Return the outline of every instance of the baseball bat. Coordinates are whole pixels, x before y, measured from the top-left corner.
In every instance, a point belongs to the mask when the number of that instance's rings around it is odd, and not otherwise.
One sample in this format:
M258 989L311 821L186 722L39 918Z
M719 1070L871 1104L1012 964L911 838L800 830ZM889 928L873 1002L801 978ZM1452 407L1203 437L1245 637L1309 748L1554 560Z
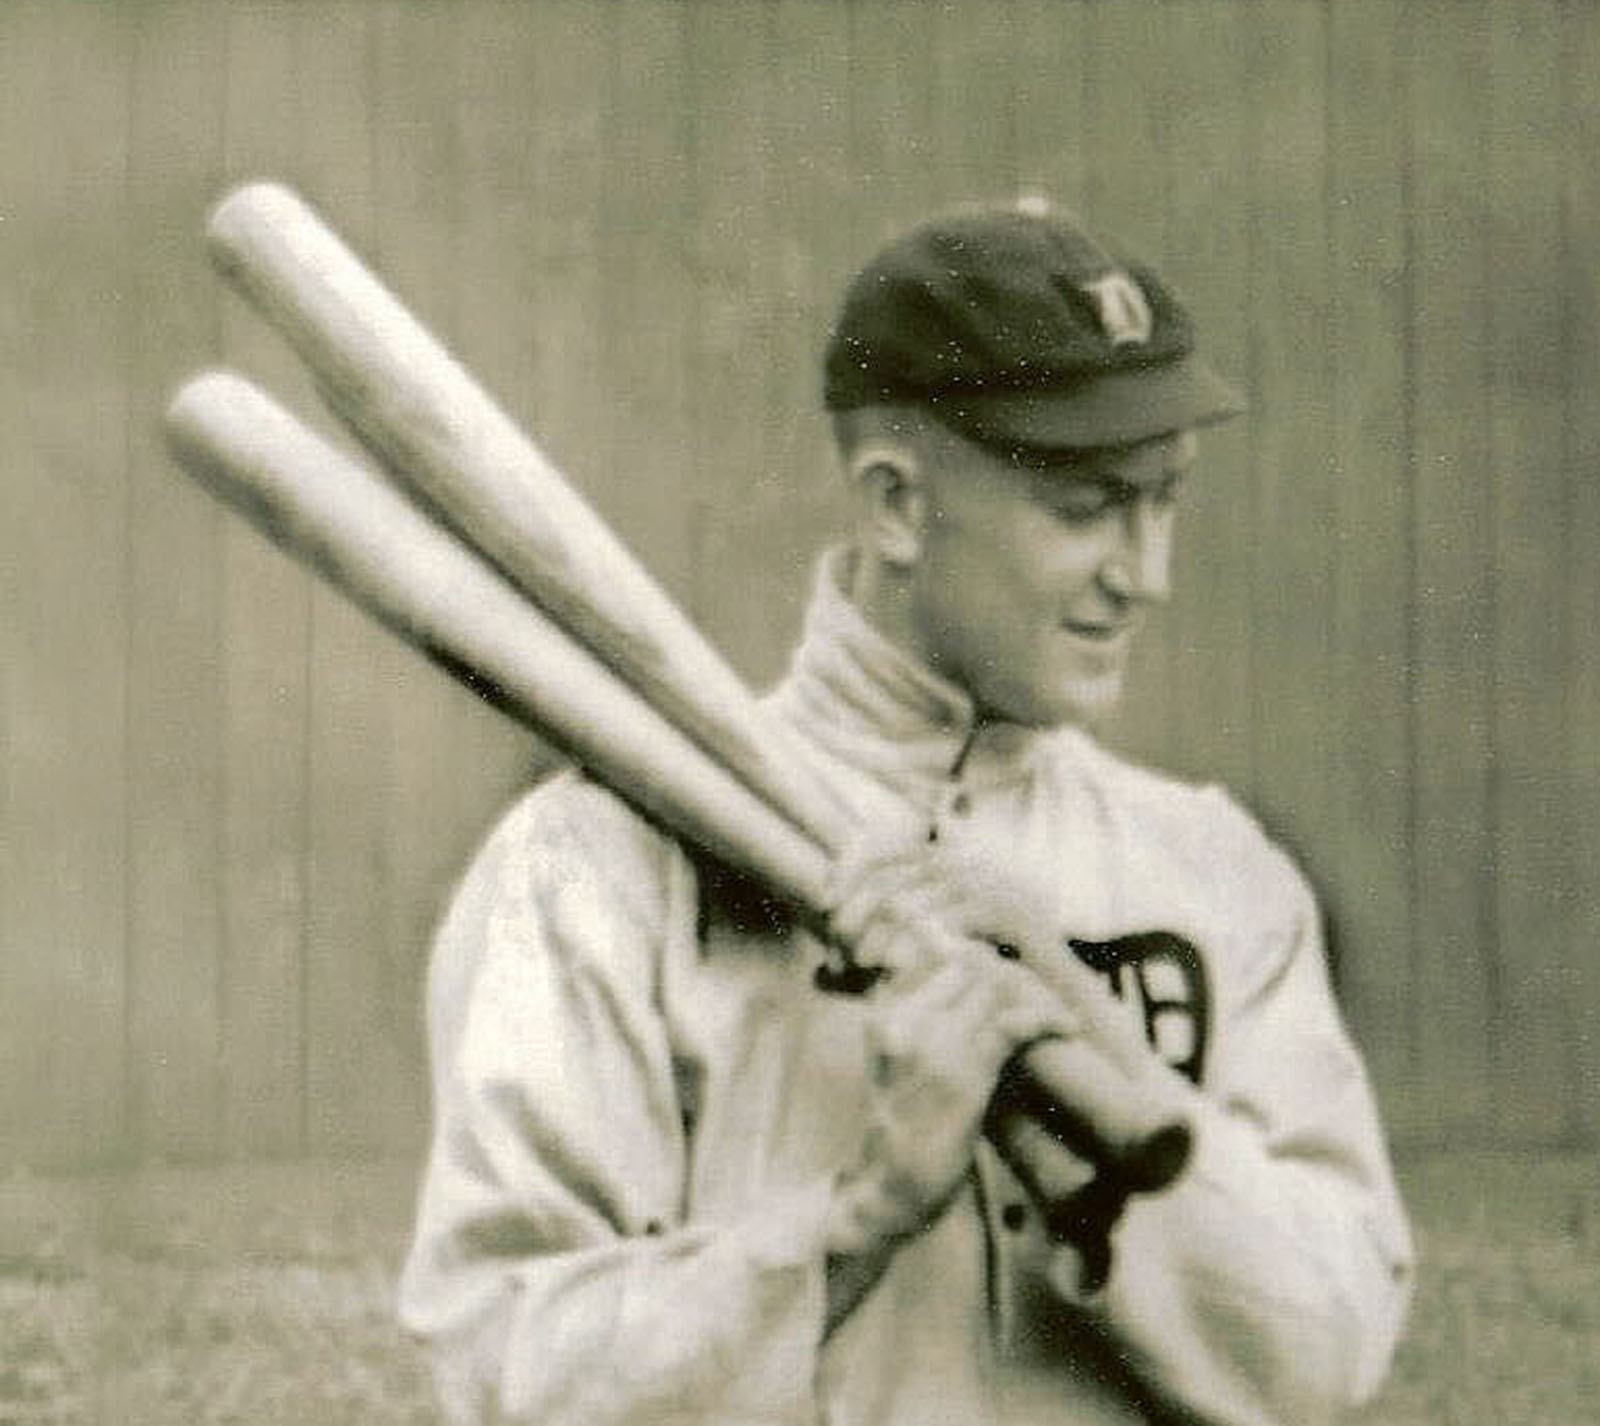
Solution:
M804 911L825 904L829 856L514 589L501 574L377 475L328 444L249 381L218 370L192 378L172 399L165 422L168 446L182 467L293 557L305 563L372 616L506 713L571 756L657 824L757 876ZM1050 1106L1008 1112L1001 1104L990 1113L985 1130L1040 1203L1067 1204L1082 1182L1074 1153L1117 1168L1130 1189L1159 1187L1172 1176L1173 1148L1123 1107L1051 1122ZM1080 1072L1097 1073L1093 1063L1072 1065Z
M182 467L292 555L311 567L369 613L502 710L541 734L652 818L808 905L824 896L829 873L827 855L739 780L731 776L592 654L526 601L500 574L376 473L331 446L243 377L216 370L190 379L173 398L164 421L169 449Z
M283 332L314 374L327 400L383 465L562 624L829 855L835 853L850 827L849 790L834 787L777 722L764 713L740 680L591 509L468 374L305 204L277 184L253 184L231 194L213 214L209 236L218 268ZM1077 1041L1042 1044L1026 1056L1028 1075L1017 1080L1035 1110L1064 1140L1093 1147L1097 1161L1119 1164L1131 1178L1154 1181L1175 1175L1187 1154L1188 1134L1169 1097L1135 1090L1126 1074Z
M837 832L845 809L824 779L808 774L804 752L784 727L763 713L745 684L569 482L461 365L297 195L278 184L253 182L220 202L208 225L209 248L216 268L283 334L313 374L325 401L387 471L659 708L812 836L824 843Z

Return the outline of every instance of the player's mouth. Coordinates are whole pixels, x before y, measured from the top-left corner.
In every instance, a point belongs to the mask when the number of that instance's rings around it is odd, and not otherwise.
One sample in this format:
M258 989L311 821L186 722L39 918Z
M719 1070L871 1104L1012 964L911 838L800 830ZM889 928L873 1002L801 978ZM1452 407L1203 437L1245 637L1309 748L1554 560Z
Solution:
M1112 644L1131 635L1133 624L1131 620L1091 621L1064 619L1061 627L1076 637L1099 644Z

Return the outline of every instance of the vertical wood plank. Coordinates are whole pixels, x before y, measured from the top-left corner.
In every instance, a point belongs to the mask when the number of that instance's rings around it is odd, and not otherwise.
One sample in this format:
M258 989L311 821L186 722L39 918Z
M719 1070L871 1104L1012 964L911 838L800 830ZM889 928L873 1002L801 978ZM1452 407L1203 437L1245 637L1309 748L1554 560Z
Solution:
M27 929L36 916L28 906L33 879L20 830L27 812L26 780L21 771L28 711L24 683L34 677L23 626L26 580L22 536L30 477L21 437L8 442L0 463L0 1064L0 1153L19 1163L29 1162L38 1151L37 1112L24 1088L32 1078L36 1046L26 1031L37 999L35 959L26 948L39 932ZM27 161L20 116L31 111L19 59L31 53L40 20L38 7L13 6L0 15L0 172L7 190L16 193L25 188L18 174ZM20 370L29 326L24 284L15 281L0 288L0 360ZM28 403L20 381L0 384L0 429L23 432ZM0 248L9 261L20 250L19 229L13 225Z
M0 693L0 1112L0 1156L12 1162L97 1161L122 1150L125 1108L122 1080L127 817L126 717L127 439L130 405L126 384L129 254L125 237L128 88L121 17L106 10L19 4L0 13L0 259L0 357L3 361L0 547Z
M692 503L694 547L691 611L738 670L756 682L769 674L772 656L762 598L725 600L722 593L738 586L728 570L742 557L738 506L763 499L762 485L769 482L761 422L767 410L767 371L776 298L768 265L771 209L766 135L770 8L713 0L695 6L686 18L692 107L694 221L690 234L690 258L700 310L690 361L696 483Z
M309 900L303 987L302 1139L313 1152L335 1152L380 1143L409 1145L419 1141L424 1110L412 1063L397 1072L372 1053L373 1023L387 989L380 975L387 958L391 906L398 890L388 834L394 765L388 721L398 672L412 655L333 590L319 587L313 597L311 620L311 699L308 738L309 792ZM377 246L373 81L376 68L376 9L360 0L334 6L296 8L296 39L304 96L315 96L301 117L296 170L307 196L356 251L371 259ZM409 1009L413 1025L419 1017L420 990ZM311 420L310 404L299 408Z
M1497 866L1491 820L1493 567L1489 499L1486 324L1482 295L1488 287L1485 199L1487 39L1483 8L1414 3L1405 10L1408 87L1411 98L1411 249L1415 277L1414 498L1411 519L1417 532L1415 766L1418 1045L1435 1134L1453 1141L1482 1136L1494 1113L1491 1045L1502 1002L1495 943Z
M1414 754L1410 741L1411 465L1406 401L1408 299L1403 129L1391 107L1373 98L1404 93L1396 7L1388 0L1331 6L1328 99L1331 407L1333 573L1329 616L1335 721L1329 743L1325 894L1337 953L1341 996L1398 1132L1424 1118L1413 1057L1410 777Z
M429 923L454 867L445 866L452 816L453 737L464 694L412 652L387 639L376 644L362 685L340 687L336 697L381 699L381 714L371 732L383 746L381 796L360 833L373 865L382 869L377 884L351 881L328 889L339 897L313 940L313 1036L308 1055L308 1139L315 1149L366 1150L420 1138L417 997ZM456 225L454 106L459 8L453 4L426 7L373 5L371 38L346 30L351 80L361 85L368 120L366 156L339 171L370 200L370 231L329 216L411 309L447 343L452 342ZM352 943L321 949L333 923L366 913ZM316 834L334 837L337 815L319 786ZM350 160L355 158L361 131L345 128ZM341 754L330 746L316 770L323 774Z
M1569 1112L1559 1092L1571 1051L1562 1008L1575 990L1573 895L1580 872L1569 856L1576 830L1563 755L1564 707L1557 693L1573 660L1564 594L1570 563L1563 481L1566 362L1560 337L1568 286L1560 277L1561 169L1565 142L1559 16L1550 7L1493 3L1487 179L1491 214L1485 299L1489 331L1491 506L1494 569L1493 640L1494 852L1498 878L1495 945L1501 990L1493 1064L1500 1132L1548 1142L1560 1136Z
M685 385L680 344L700 316L680 282L684 270L675 250L674 218L687 207L689 175L681 114L642 112L627 80L638 79L647 93L683 94L681 16L625 6L593 6L566 0L544 11L533 49L532 186L539 197L538 220L528 231L537 282L535 430L571 482L654 572L663 533L686 530L684 478L691 470L689 445L661 437L687 431L677 391ZM633 415L633 402L651 403L667 424L659 434ZM639 359L648 351L679 370L642 372ZM660 214L647 208L650 197L664 202ZM665 406L649 389L667 391Z
M932 88L927 79L932 65L932 31L922 21L925 8L911 0L855 0L848 11L848 137L851 166L856 176L851 213L842 216L851 228L853 252L838 287L884 242L925 217L942 201L934 174Z
M931 132L947 204L1010 203L1017 195L1015 86L1011 70L1015 48L1013 0L997 0L981 14L955 6L937 6L922 19L931 31Z
M222 781L219 731L226 721L222 676L222 515L210 498L175 473L160 441L156 418L176 383L216 354L219 312L200 241L205 213L218 187L226 57L221 11L206 7L139 6L126 11L132 31L128 234L136 259L130 291L133 307L128 444L132 468L129 715L130 827L128 1082L135 1144L144 1151L183 1155L210 1153L219 1141L220 959L223 933L220 844Z
M1163 251L1168 173L1162 145L1173 130L1174 112L1163 90L1166 62L1163 34L1166 6L1118 2L1087 6L1081 42L1089 71L1083 101L1083 145L1087 156L1083 218L1091 230L1153 259Z
M1571 826L1569 909L1571 917L1566 940L1571 989L1564 1006L1568 1058L1563 1079L1566 1107L1564 1130L1568 1141L1592 1146L1600 1141L1600 962L1600 891L1592 870L1600 865L1600 637L1600 561L1593 557L1600 544L1600 400L1600 284L1594 262L1600 228L1600 174L1593 157L1600 149L1600 89L1592 81L1600 69L1600 10L1579 0L1561 5L1561 109L1566 118L1561 176L1560 292L1563 302L1562 347L1566 372L1563 467L1566 535L1558 556L1560 590L1570 636L1561 687L1563 777L1559 803Z
M541 334L538 319L539 273L530 255L537 217L554 201L532 168L528 95L534 90L536 31L524 7L472 5L459 19L459 71L455 93L456 174L454 180L460 215L456 243L457 278L454 292L455 350L474 375L536 441L543 439L530 410ZM466 699L461 703L459 740L452 749L456 772L452 821L445 829L447 866L458 865L500 804L538 767L551 761L525 734L481 704ZM442 907L424 906L429 928Z
M1254 113L1250 129L1251 178L1256 190L1249 244L1253 289L1254 392L1260 405L1251 426L1255 464L1254 559L1256 800L1269 824L1301 852L1313 875L1320 878L1321 815L1326 803L1331 686L1327 629L1331 586L1333 483L1327 408L1329 383L1325 96L1326 57L1323 7L1257 3L1245 16L1252 34L1250 95Z
M223 541L224 816L223 823L225 957L221 974L223 1151L287 1153L301 1147L303 1038L302 1018L307 886L310 576L240 521L228 520ZM226 12L225 183L292 175L304 107L294 12L283 7L232 6ZM225 361L248 372L288 405L304 410L308 384L285 345L241 299L228 293L223 299L222 346Z
M1252 121L1246 56L1237 41L1249 18L1239 4L1167 4L1161 14L1166 63L1162 84L1169 108L1163 143L1168 169L1161 269L1182 295L1196 322L1201 355L1249 398L1253 275L1246 241L1252 200L1240 138ZM1181 497L1171 607L1161 616L1170 631L1165 686L1158 691L1163 720L1162 757L1167 766L1186 776L1217 780L1246 797L1255 789L1251 714L1254 684L1251 488L1253 442L1262 413L1251 413L1201 434L1199 468Z
M613 414L606 397L608 375L603 368L607 289L602 263L600 216L604 180L603 114L609 93L610 42L617 24L626 20L625 8L561 1L535 10L539 22L532 36L529 100L525 110L534 221L524 235L536 285L533 334L535 407L530 416L542 444L609 519L626 503L634 475L608 470L604 459Z
M392 707L392 795L387 808L392 883L388 932L373 967L377 991L370 1030L403 1090L389 1120L397 1134L415 1132L406 1117L415 1098L417 1014L430 940L446 899L484 825L509 788L519 751L515 737L498 714L453 680L407 651L400 678L410 691ZM478 272L466 260L468 230L496 216L475 209L462 160L461 100L472 5L453 0L429 7L394 9L392 28L380 28L379 80L374 99L379 230L375 252L403 298L453 351L464 351L468 314L487 310L499 272Z
M691 418L690 344L700 316L689 252L693 200L686 6L656 3L624 9L607 43L605 101L601 116L597 240L606 287L584 320L599 331L600 396L606 412L592 438L596 469L602 471L617 532L673 597L686 608L693 584L691 512L696 476Z
M1014 0L1011 6L1010 105L1013 152L1011 163L1018 193L1041 196L1073 211L1083 211L1088 157L1083 140L1088 59L1085 50L1087 0Z
M845 219L857 192L850 161L850 15L844 5L817 6L804 0L780 0L773 8L767 67L776 80L768 89L766 160L770 174L767 196L767 379L761 423L763 478L747 503L731 490L726 498L738 515L734 546L743 562L740 587L763 587L761 634L767 656L753 671L762 683L780 674L799 632L820 549L844 524L848 506L822 404L822 356L836 304L856 257L854 219Z

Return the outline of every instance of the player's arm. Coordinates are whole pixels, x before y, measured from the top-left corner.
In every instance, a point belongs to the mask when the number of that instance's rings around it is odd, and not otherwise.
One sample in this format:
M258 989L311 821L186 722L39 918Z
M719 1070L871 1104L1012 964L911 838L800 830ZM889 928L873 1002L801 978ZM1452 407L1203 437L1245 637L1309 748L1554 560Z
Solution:
M1047 1038L1077 1036L1081 1028L1073 1012L1025 967L998 955L992 943L970 934L942 910L947 886L939 859L929 853L921 829L910 827L864 835L841 859L833 888L832 930L856 946L861 959L888 972L871 994L868 1024L869 1108L858 1162L839 1178L828 1222L828 1330L832 1331L873 1287L899 1248L936 1222L971 1172L974 1152L1003 1069L1019 1052Z
M1286 859L1252 835L1245 838L1253 896L1233 949L1246 972L1224 978L1213 1035L1212 1069L1202 1092L1160 1062L1132 1031L1103 1047L1136 1078L1162 1075L1195 1132L1193 1161L1165 1192L1128 1199L1114 1231L1110 1274L1103 1286L1087 1293L1078 1249L1036 1240L1034 1266L1089 1322L1098 1322L1153 1392L1210 1422L1319 1422L1371 1395L1386 1370L1410 1296L1411 1247L1370 1088L1330 993L1316 905L1304 881ZM1027 947L1042 984L1069 1007L1082 995L1105 995L1104 983L1060 950L1052 897L992 847L952 844L907 863L899 900L971 934ZM1090 1022L1102 1033L1119 1022L1098 1014Z
M581 810L542 827L527 822L558 804L540 798L498 838L457 899L435 953L431 1034L435 1065L436 1132L402 1295L403 1318L431 1347L442 1395L458 1419L601 1423L666 1418L687 1410L697 1422L805 1419L821 1344L876 1282L898 1249L934 1223L966 1176L998 1067L1024 1041L1060 1022L1015 989L1020 972L939 929L903 927L868 895L843 912L874 954L901 969L875 996L872 1016L876 1079L857 1157L839 1174L765 1200L737 1218L707 1225L682 1218L689 1149L652 971L659 936L694 936L695 889L689 864L593 788L579 788Z
M1059 1249L1047 1270L1062 1294L1103 1327L1156 1393L1211 1422L1327 1422L1373 1395L1386 1371L1410 1300L1412 1249L1367 1076L1330 995L1316 906L1304 881L1274 852L1257 870L1256 920L1238 929L1250 973L1221 989L1206 1085L1193 1099L1194 1155L1188 1170L1168 1193L1130 1200L1115 1233L1114 1267L1102 1292L1083 1297L1073 1253Z
M683 860L597 789L570 782L540 792L510 817L465 881L436 945L430 999L430 1040L434 1063L435 1131L401 1297L402 1318L428 1348L447 1419L592 1426L639 1420L739 1421L805 1418L825 1305L824 1242L831 1184L805 1185L715 1227L683 1221L688 1154L667 1034L654 1001L652 968L664 936L694 936L694 876Z

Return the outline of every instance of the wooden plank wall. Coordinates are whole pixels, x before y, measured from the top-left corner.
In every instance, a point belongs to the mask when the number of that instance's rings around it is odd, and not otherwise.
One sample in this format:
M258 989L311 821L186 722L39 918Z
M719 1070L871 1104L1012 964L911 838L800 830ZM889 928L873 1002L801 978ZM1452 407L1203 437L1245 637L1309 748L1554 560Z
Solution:
M1600 202L1600 9L1570 0L606 0L96 4L17 0L0 8L0 832L0 1161L414 1149L426 1114L417 1007L429 922L479 830L543 755L188 488L163 457L154 423L176 380L218 359L246 368L310 414L310 386L278 342L207 274L199 240L205 210L230 181L271 173L301 187L504 399L755 680L779 672L820 541L842 510L814 400L817 351L839 283L882 237L939 205L1038 191L1079 208L1160 260L1193 302L1214 359L1249 388L1254 417L1208 437L1180 551L1179 596L1143 652L1121 740L1141 755L1233 785L1300 854L1326 891L1344 996L1399 1137L1409 1142L1593 1143L1600 1125L1600 908L1589 871L1600 863L1600 321L1594 263Z

